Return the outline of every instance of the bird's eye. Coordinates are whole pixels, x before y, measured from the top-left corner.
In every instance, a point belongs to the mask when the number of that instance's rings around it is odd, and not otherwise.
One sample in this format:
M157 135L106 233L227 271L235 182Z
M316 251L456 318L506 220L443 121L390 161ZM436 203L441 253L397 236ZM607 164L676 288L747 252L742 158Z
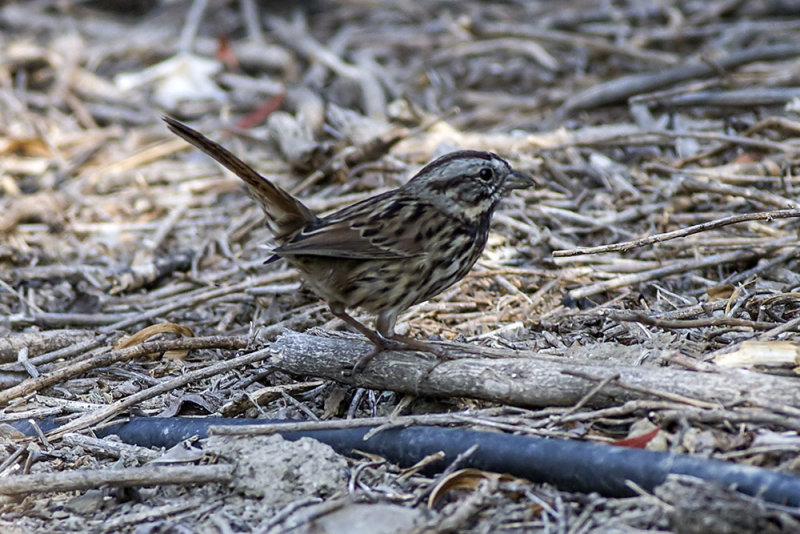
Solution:
M494 172L491 168L487 167L484 167L479 171L478 176L481 180L489 180L494 177Z

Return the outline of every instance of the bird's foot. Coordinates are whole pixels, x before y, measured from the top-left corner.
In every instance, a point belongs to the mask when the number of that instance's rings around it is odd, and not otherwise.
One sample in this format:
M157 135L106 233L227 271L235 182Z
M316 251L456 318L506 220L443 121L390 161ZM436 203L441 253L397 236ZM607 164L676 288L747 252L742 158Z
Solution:
M394 351L414 351L427 352L436 356L439 361L430 369L425 374L425 378L437 366L443 361L452 359L452 357L444 348L428 343L396 334L390 338L378 337L371 339L375 347L371 352L361 357L353 367L352 372L356 373L364 369L369 362L377 355L382 352L387 350Z

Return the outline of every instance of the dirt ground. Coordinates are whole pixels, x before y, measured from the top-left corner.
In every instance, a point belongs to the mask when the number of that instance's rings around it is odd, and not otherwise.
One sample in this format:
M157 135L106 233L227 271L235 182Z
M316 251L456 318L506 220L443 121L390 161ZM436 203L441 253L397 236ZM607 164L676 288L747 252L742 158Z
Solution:
M309 1L293 3L247 0L93 2L41 0L0 5L0 532L291 532L798 532L800 510L708 482L672 478L654 488L632 487L629 498L568 491L545 482L461 472L459 459L444 475L403 467L372 454L346 456L315 440L285 441L280 436L217 435L167 450L130 444L96 434L103 425L132 416L213 416L304 420L311 426L364 418L381 425L437 425L629 446L760 467L800 476L800 255L798 247L800 126L800 5L782 1L645 2ZM536 189L513 192L496 213L486 251L470 274L444 293L401 314L397 331L446 346L456 357L433 369L420 354L382 354L361 374L346 373L364 347L283 261L264 265L271 243L262 213L235 177L167 130L160 116L174 116L223 144L318 213L326 213L401 184L435 156L463 148L495 151L537 181ZM11 425L27 421L67 426L23 435Z

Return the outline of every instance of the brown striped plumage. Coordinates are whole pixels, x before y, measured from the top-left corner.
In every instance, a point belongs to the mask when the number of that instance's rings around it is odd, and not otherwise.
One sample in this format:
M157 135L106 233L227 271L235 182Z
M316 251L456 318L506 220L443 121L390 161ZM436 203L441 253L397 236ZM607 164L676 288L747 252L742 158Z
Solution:
M511 189L533 186L532 178L511 169L507 162L491 152L459 151L443 156L428 164L403 186L352 205L321 219L298 200L269 181L224 148L179 122L165 116L169 129L209 155L241 178L264 209L268 225L278 244L271 259L284 258L301 272L302 277L329 306L332 312L371 340L376 346L376 351L358 363L356 368L362 367L374 354L387 347L412 348L438 352L427 344L395 335L394 328L398 314L413 305L429 299L465 276L483 251L487 239L491 217L502 196ZM347 308L361 308L377 316L375 332L347 314Z

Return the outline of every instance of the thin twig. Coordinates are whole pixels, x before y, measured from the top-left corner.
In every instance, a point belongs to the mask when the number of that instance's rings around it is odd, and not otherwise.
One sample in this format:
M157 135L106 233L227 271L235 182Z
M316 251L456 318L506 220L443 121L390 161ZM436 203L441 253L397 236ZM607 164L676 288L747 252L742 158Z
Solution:
M24 475L8 476L0 479L0 494L9 495L21 495L46 492L83 490L105 486L122 487L133 487L200 484L214 482L229 482L233 477L234 465L205 465L168 467L160 465L153 465L135 468L82 470Z
M618 276L612 279L577 288L569 292L569 297L575 300L602 293L606 291L662 278L666 276L698 269L735 262L749 261L758 255L755 251L737 250L700 258L692 261L676 259L670 264L643 272Z
M199 380L269 358L272 354L268 347L230 360L225 360L201 369L190 372L141 391L96 410L85 414L51 432L48 436L52 439L59 437L68 432L74 432L102 422L143 401Z
M768 330L777 326L775 323L749 320L732 317L712 317L696 319L678 320L663 319L649 316L642 312L613 312L608 315L610 319L625 322L636 322L659 327L673 329L695 328L719 326L729 326L750 328L756 330Z
M557 115L562 117L572 112L618 102L635 95L666 87L685 80L695 80L715 75L722 70L730 70L755 61L766 61L794 57L800 54L800 46L796 43L759 46L733 52L712 62L700 60L656 72L629 75L596 85L571 97L559 108Z
M570 250L556 250L551 254L555 257L567 257L588 254L623 251L690 235L742 222L757 220L765 220L769 221L775 219L800 217L800 209L788 209L737 215L727 217L681 229L634 240L605 245L590 247L581 247Z
M222 348L232 350L244 348L248 343L248 338L244 336L207 336L209 337L186 338L149 341L136 346L104 353L83 361L68 365L45 375L28 379L13 387L0 391L0 404L4 404L11 400L31 393L91 370L154 353L165 352L171 350L188 350L208 348Z

